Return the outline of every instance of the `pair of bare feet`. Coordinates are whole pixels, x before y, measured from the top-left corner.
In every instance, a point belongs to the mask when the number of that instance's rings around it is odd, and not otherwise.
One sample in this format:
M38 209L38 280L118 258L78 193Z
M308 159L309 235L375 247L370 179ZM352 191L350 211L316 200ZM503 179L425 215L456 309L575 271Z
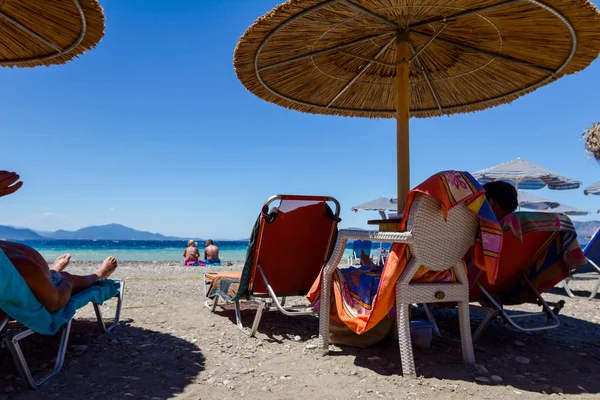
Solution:
M101 279L106 279L116 270L117 266L117 259L111 256L106 258L98 269L94 274L98 276ZM50 269L57 272L62 272L68 265L71 260L71 254L67 253L58 257L55 261Z

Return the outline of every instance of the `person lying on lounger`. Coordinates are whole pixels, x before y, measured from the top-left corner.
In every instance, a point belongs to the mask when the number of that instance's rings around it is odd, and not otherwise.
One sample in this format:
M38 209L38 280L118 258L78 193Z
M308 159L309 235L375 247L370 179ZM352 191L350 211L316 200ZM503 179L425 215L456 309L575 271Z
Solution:
M92 286L99 280L108 278L117 268L117 260L113 257L108 257L93 274L84 276L73 275L64 271L71 259L70 253L57 258L52 267L50 267L40 253L27 245L5 241L0 241L0 248L5 254L23 278L35 296L48 312L54 312L66 305L72 295L87 289ZM0 197L16 192L22 185L19 175L13 172L0 171Z
M509 183L502 181L495 181L484 184L483 186L487 200L498 221L500 221L515 211L518 206L518 194L516 188Z

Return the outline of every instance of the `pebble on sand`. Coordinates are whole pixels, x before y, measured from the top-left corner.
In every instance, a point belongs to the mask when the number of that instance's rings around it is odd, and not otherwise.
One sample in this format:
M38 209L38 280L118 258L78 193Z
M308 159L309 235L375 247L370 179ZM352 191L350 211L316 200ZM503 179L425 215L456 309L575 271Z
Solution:
M520 364L530 364L530 359L529 359L526 357L521 356L517 356L516 358L515 356L515 361Z
M475 364L474 367L476 371L480 374L486 375L490 373L489 372L487 368L482 365L478 364Z

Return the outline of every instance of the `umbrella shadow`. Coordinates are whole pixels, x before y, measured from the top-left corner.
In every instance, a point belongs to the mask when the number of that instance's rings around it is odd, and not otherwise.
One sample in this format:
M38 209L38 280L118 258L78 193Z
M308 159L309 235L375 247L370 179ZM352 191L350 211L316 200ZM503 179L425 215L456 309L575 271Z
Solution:
M101 398L138 398L167 399L183 392L186 386L193 382L204 369L204 357L197 346L185 340L169 334L131 326L129 322L122 322L108 335L101 333L96 322L89 320L74 320L64 366L60 374L35 391L22 387L19 376L9 352L4 349L0 351L1 389L15 395L20 400L45 398L59 393L62 399ZM20 342L34 375L46 373L53 363L58 343L58 335L53 337L35 335Z
M300 336L302 342L303 341L316 337L319 327L319 321L317 317L312 315L296 316L288 316L284 315L278 311L264 311L256 333L264 335L269 342L281 343L285 340L292 340L296 336ZM251 328L256 312L256 303L246 302L241 302L241 317L244 327ZM233 304L224 304L220 303L214 313L220 316L228 318L237 330L236 325L235 309Z
M477 376L489 378L494 374L502 379L501 385L512 387L517 391L547 394L557 393L574 394L600 394L600 371L597 366L600 361L600 325L581 319L560 315L562 326L542 334L525 334L511 330L501 325L492 325L475 345L477 363L488 370L487 374L463 363L457 316L454 311L445 311L442 316L436 314L436 319L443 333L442 337L434 338L431 348L424 350L413 348L417 374L425 378L473 382ZM398 343L391 339L386 339L378 344L367 349L357 349L342 346L329 354L333 356L346 355L355 356L354 364L382 375L393 375L402 373ZM520 361L529 361L528 365L517 362L517 357L522 357ZM442 382L442 386L452 388L452 383Z

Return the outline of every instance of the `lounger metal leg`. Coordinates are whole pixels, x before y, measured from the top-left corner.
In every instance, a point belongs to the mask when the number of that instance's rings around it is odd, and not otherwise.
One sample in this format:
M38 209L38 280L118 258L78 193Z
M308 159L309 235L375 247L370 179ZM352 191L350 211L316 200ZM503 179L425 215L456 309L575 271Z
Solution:
M486 315L484 319L479 325L474 333L472 338L474 342L478 340L480 337L487 329L493 320L493 319L497 317L498 313L499 312L494 309L488 309Z
M577 297L573 294L568 285L569 279L567 278L562 281L562 283L563 287L568 296L572 298L573 298Z
M266 304L265 302L259 302L258 308L250 331L244 328L241 317L241 310L239 300L235 300L235 308L236 322L239 329L244 333L250 337L254 337L259 325L262 315L264 308Z
M18 342L23 339L35 333L29 329L15 335L6 341L7 345L13 356L16 365L22 377L23 381L33 389L37 389L38 388L50 379L59 373L63 365L70 333L72 319L63 328L57 356L54 367L51 372L36 382L32 375L26 360Z
M560 321L547 303L535 288L529 279L524 275L524 280L536 297L542 307L543 311L535 313L523 313L510 316L495 299L490 294L482 285L478 283L478 287L487 298L497 312L503 317L504 321L516 329L523 332L538 332L555 328L560 327ZM546 325L527 328L520 325L516 322L517 319L538 316L542 315L546 315Z
M429 321L433 326L433 332L435 336L440 337L441 337L441 333L435 319L434 318L431 310L428 304L423 304L424 309L427 317Z
M261 275L266 287L269 294L272 300L272 304L276 307L274 308L278 310L285 315L289 316L306 315L312 315L316 314L312 307L292 307L284 308L285 301L285 297L283 298L281 304L276 295L276 294L269 283L260 265L257 265L257 268Z
M588 300L594 300L597 294L600 289L600 279L599 277L592 291L590 297L589 295Z
M118 296L114 320L112 324L107 328L103 319L100 307L98 303L93 303L93 305L97 320L98 323L102 329L106 334L110 333L118 324L120 319L121 310L124 296L125 289L125 285L124 281L120 281L120 291Z
M214 313L218 304L219 296L215 296L215 298L211 300L207 296L207 289L206 274L203 274L202 290L203 294L203 305Z

